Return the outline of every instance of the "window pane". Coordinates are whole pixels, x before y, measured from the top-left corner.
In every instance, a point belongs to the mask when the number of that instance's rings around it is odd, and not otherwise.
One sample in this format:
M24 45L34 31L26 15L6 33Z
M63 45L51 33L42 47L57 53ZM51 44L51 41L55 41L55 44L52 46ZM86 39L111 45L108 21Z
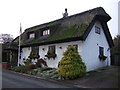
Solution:
M45 31L43 31L43 35L45 35Z
M50 30L48 30L48 36L50 34Z
M48 29L49 30L44 30L43 33L43 37L45 35L49 35L50 34L50 30Z
M29 35L29 37L30 39L35 37L35 34L33 33Z

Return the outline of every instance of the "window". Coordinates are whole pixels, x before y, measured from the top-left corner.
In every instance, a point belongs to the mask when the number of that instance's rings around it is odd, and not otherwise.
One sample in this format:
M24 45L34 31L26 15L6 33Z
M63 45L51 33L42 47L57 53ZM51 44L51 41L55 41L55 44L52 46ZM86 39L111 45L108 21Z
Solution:
M55 53L55 45L52 45L51 47L50 45L48 51L51 51Z
M100 56L104 56L104 48L103 47L99 47L99 54Z
M78 52L78 45L73 45L73 46Z
M36 57L38 59L40 57L39 54L39 47L37 46L35 46L31 48L31 50L30 57L35 59Z
M78 51L78 45L67 45L69 46L73 46L75 49L76 50Z
M31 51L35 53L39 53L39 47L37 46L35 46L31 48Z
M29 33L29 39L31 39L35 38L35 33L31 33L30 35Z
M95 27L95 33L100 34L100 27L96 26Z
M50 30L48 29L49 30L44 30L43 32L43 36L48 35L50 34Z

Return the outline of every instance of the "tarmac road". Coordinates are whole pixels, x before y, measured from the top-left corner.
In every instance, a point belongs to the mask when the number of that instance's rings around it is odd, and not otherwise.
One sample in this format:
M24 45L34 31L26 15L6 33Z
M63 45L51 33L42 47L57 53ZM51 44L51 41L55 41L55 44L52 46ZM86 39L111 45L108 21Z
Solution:
M7 70L3 70L2 73L2 88L68 88L70 87L66 85L58 82L56 83L57 82L53 82L45 80L33 78L18 74L19 73L15 73Z

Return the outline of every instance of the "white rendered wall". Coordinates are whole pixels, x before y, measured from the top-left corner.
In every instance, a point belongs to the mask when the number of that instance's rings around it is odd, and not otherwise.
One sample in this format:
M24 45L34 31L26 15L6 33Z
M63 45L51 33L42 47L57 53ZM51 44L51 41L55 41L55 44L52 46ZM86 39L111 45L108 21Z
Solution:
M83 41L82 52L81 56L85 62L87 67L87 71L94 70L98 68L103 67L109 65L110 65L110 50L108 50L109 46L107 41L102 27L100 23L100 22L97 21L90 32L85 41ZM99 55L99 46L104 47L104 55L108 57L105 61L101 61L98 57ZM100 34L95 33L95 26L99 26L101 29L101 30Z
M62 43L54 44L47 45L39 46L39 52L40 58L43 58L47 63L48 67L50 67L57 68L58 64L58 62L62 59L63 55L63 53L66 49L68 45L78 45L78 51L81 52L81 43L82 45L81 41L75 41L73 42ZM48 50L48 46L52 46L50 45L55 45L56 47L56 51L57 57L54 59L48 59L44 56L46 55ZM45 50L44 51L42 50L44 47ZM59 48L62 47L62 49Z

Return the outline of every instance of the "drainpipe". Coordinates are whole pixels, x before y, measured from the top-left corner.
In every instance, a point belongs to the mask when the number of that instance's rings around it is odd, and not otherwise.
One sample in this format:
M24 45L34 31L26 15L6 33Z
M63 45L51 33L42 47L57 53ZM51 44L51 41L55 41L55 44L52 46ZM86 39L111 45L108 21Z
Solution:
M109 66L109 54L110 48L108 48L107 51L107 66Z

